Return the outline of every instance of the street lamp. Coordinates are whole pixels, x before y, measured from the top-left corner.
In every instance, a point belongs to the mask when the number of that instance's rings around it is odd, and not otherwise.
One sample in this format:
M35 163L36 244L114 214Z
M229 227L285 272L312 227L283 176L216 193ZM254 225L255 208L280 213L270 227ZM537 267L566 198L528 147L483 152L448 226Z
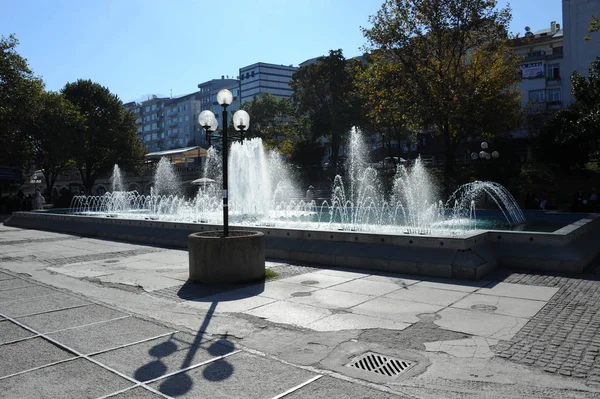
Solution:
M492 158L497 159L500 155L498 151L494 151L490 153L485 150L487 150L489 146L487 142L482 142L481 145L481 150L478 155L475 151L471 154L471 158L474 160L478 158L482 159L491 160Z
M223 233L224 237L228 237L228 169L228 142L227 129L228 125L227 116L227 107L233 102L233 95L228 89L222 89L217 94L217 101L222 107L222 141L223 185L223 226L224 230Z
M229 230L228 221L228 138L227 107L233 102L233 95L229 90L223 89L217 93L217 102L223 107L222 114L222 133L221 137L222 143L223 187L223 236L228 237ZM210 146L211 133L217 129L218 123L214 114L210 110L205 110L200 113L198 117L199 124L206 130ZM250 121L250 117L246 111L240 110L234 114L233 119L234 126L236 130L241 132L241 136L243 139L243 132L248 128Z
M218 126L218 122L215 116L212 112L208 110L204 110L199 114L198 119L199 124L205 129L205 133L208 143L209 148L211 145L212 132L216 131Z
M236 130L240 132L240 139L243 144L244 135L244 131L248 129L249 123L250 118L248 113L244 110L239 110L234 113L233 118L233 125Z

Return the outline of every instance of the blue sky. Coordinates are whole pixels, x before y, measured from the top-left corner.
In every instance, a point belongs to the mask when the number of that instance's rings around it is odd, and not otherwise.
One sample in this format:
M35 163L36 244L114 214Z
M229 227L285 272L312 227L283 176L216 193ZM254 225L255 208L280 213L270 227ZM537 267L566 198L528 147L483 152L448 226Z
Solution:
M196 91L197 84L223 75L236 76L239 68L257 62L297 65L310 58L327 54L330 49L342 48L346 57L357 56L366 42L360 30L361 26L368 27L368 18L380 8L383 0L266 0L240 1L174 0L168 1L148 0L0 0L0 36L15 33L20 41L19 53L28 59L30 67L43 78L48 90L59 90L66 83L81 78L89 78L107 87L125 101L130 101L152 93L180 95ZM523 33L527 24L534 31L548 27L552 20L562 23L561 0L512 0L513 20L510 30ZM507 1L500 0L502 7Z

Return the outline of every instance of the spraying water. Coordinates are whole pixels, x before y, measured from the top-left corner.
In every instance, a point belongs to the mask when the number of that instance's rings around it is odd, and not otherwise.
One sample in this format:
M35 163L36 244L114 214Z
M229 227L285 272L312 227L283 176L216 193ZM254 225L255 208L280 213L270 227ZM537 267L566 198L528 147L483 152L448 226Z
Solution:
M235 224L289 227L306 229L351 230L417 234L446 233L450 234L476 228L475 204L485 196L498 206L510 226L523 223L525 219L514 198L503 186L492 182L473 182L459 187L445 204L438 199L436 187L421 160L417 159L412 166L399 165L393 178L391 192L387 197L383 194L382 179L377 170L368 163L367 147L358 129L352 129L348 146L347 177L336 176L331 189L331 198L318 204L315 200L306 203L290 168L277 153L266 151L260 137L232 144L228 162L229 174L230 221ZM203 181L195 197L189 200L180 194L180 181L172 165L164 157L158 164L154 177L154 186L149 196L116 190L123 187L119 177L114 179L113 192L100 197L75 197L70 210L80 213L107 214L120 217L200 222L222 224L222 171L220 154L210 147L202 173ZM121 174L113 172L113 177Z

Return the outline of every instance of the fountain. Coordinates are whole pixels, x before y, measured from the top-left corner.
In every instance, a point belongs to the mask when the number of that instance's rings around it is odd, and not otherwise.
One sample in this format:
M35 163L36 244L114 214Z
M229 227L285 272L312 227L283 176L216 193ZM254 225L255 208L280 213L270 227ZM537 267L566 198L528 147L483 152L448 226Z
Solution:
M477 228L477 221L474 204L479 197L489 196L505 216L505 224L513 227L526 221L513 196L499 184L488 182L474 182L460 187L445 204L435 198L435 188L422 161L418 158L411 167L399 166L393 179L393 186L388 199L384 196L382 182L376 169L369 164L365 144L359 130L353 127L350 135L346 168L349 182L347 188L341 175L334 179L331 198L325 201L307 203L302 197L302 192L296 185L291 171L278 154L265 151L260 137L232 144L229 160L230 180L230 216L232 223L244 226L267 226L316 230L369 231L387 232L395 234L435 234L455 235ZM114 191L101 197L74 197L71 209L74 213L96 215L119 213L118 217L173 221L197 221L219 224L221 220L221 171L219 153L210 148L202 176L207 183L201 184L195 198L184 198L179 191L180 183L172 165L163 157L157 166L150 195Z
M550 218L554 220L547 231L532 229L512 195L502 185L491 182L473 182L460 186L445 202L438 198L436 187L422 161L418 158L409 165L399 165L387 181L369 160L366 146L358 129L351 130L347 150L346 176L336 176L332 185L330 199L307 202L295 181L293 171L277 153L265 151L261 139L256 138L232 144L229 159L230 221L237 229L261 231L265 234L267 257L340 266L451 277L478 279L500 264L506 264L554 270L582 270L600 249L580 242L597 224L594 216L531 214L533 224L541 225ZM113 192L98 197L80 196L74 198L69 212L78 216L58 215L70 224L75 220L85 224L84 233L137 239L145 242L180 246L190 232L218 230L222 223L221 180L221 157L210 147L202 174L203 181L193 199L182 195L178 177L169 161L163 158L158 162L150 195L122 191L123 187L117 165L113 172ZM97 232L91 225L108 216L120 227L120 232ZM484 197L499 208L492 212L476 208ZM561 250L548 251L548 245L554 245ZM51 228L58 229L56 221Z

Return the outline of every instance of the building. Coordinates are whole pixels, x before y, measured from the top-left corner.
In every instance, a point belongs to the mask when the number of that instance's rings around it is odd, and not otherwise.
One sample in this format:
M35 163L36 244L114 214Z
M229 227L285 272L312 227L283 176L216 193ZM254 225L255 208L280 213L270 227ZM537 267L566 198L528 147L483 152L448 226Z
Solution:
M241 96L241 103L252 101L253 97L263 94L271 94L279 99L292 97L293 91L289 84L292 79L292 75L299 69L291 65L287 66L260 62L239 69L239 77Z
M198 84L199 92L198 98L201 106L201 110L209 110L214 113L219 123L219 126L222 126L222 106L217 101L217 95L220 90L227 89L231 91L233 96L233 101L228 107L229 118L231 118L232 113L239 109L240 102L239 87L239 80L226 78L222 75L220 79L214 79ZM195 122L197 129L196 143L206 147L208 146L208 141L206 137L206 133L202 127L197 123L197 115Z
M585 76L587 76L592 62L600 55L600 31L593 34L588 33L589 24L593 15L600 18L600 0L562 0L562 7L564 29L564 49L565 68L566 72L565 77L570 77L572 73L576 71ZM571 100L571 94L569 89L565 94L566 101L568 104ZM587 36L591 36L591 40L587 41L583 39Z
M522 93L522 104L524 108L534 106L538 112L541 108L562 108L565 87L568 91L568 75L565 75L565 64L563 46L563 31L558 23L552 21L549 28L533 32L527 26L525 36L512 41L511 45L515 53L521 57L520 73L522 79L519 86Z

